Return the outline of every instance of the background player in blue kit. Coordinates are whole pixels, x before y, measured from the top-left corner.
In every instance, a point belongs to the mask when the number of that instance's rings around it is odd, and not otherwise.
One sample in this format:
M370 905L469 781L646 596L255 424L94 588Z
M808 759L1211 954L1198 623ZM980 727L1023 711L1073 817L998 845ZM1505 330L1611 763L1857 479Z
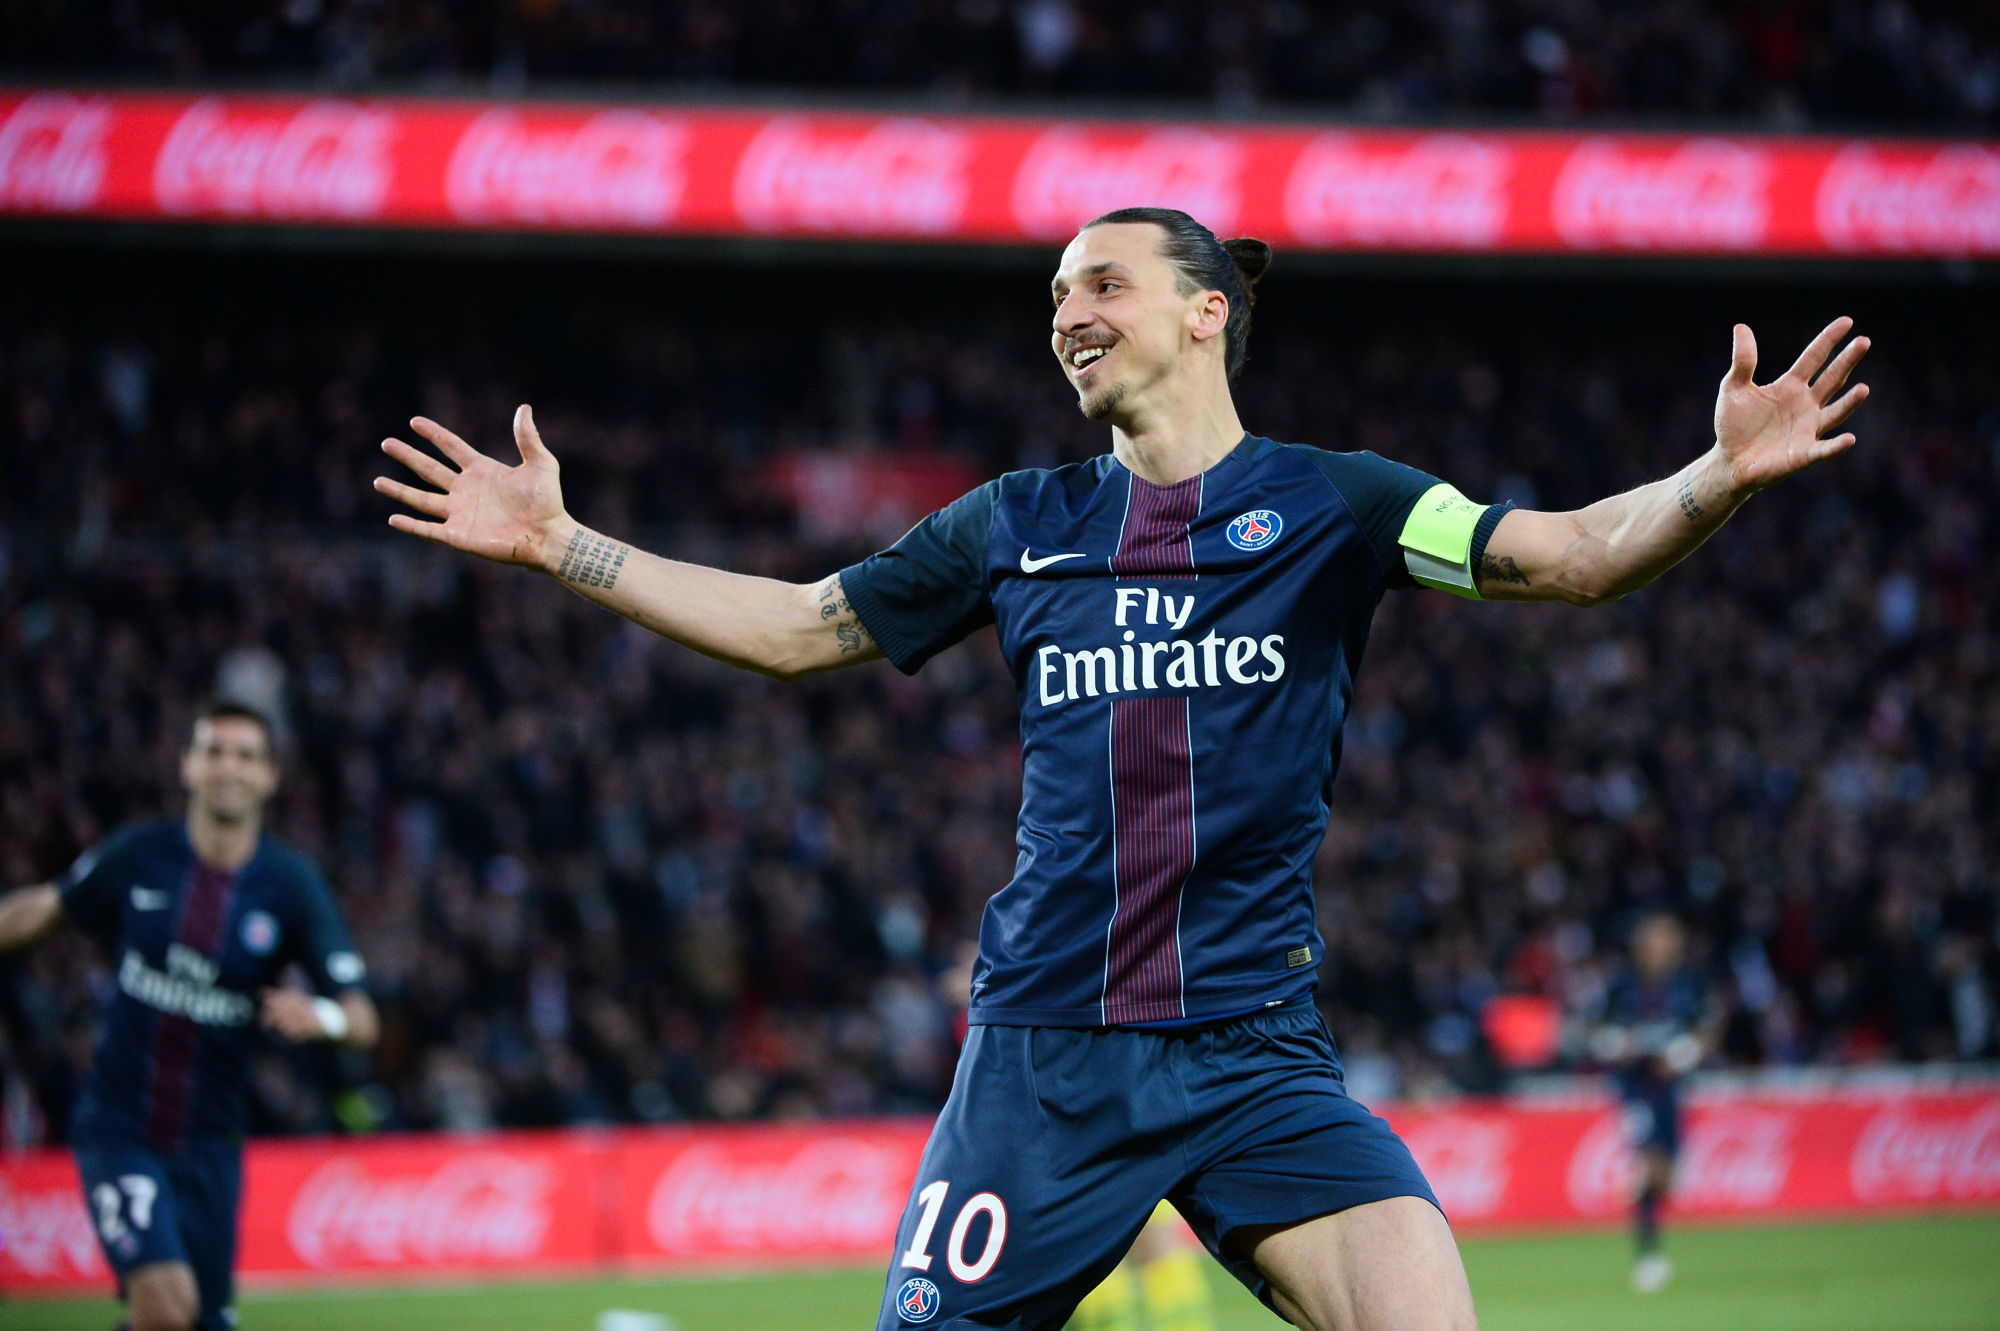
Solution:
M1629 960L1607 992L1602 1022L1591 1039L1592 1054L1614 1071L1639 1168L1634 1200L1635 1263L1631 1279L1637 1292L1654 1293L1671 1280L1672 1268L1660 1245L1660 1216L1671 1185L1681 1137L1680 1083L1698 1066L1717 1038L1720 1014L1706 1010L1707 985L1685 966L1685 934L1675 916L1659 911L1642 917L1632 929Z
M364 969L323 879L302 856L262 832L262 810L278 781L268 724L252 709L222 702L201 713L180 767L189 802L184 821L127 826L86 854L54 883L20 889L0 901L0 951L32 942L66 920L112 947L117 986L70 1134L90 1216L129 1309L131 1331L234 1327L233 1269L252 1032L258 1025L292 1041L324 1039L366 1046L375 1041L378 1015L363 989ZM272 985L296 961L325 998Z
M446 461L392 439L383 448L434 490L378 478L376 489L416 509L393 526L485 557L542 569L595 602L707 655L784 679L885 656L906 672L980 627L993 625L1018 687L1024 784L1013 876L986 909L965 1047L900 1227L877 1325L1054 1328L1114 1265L1164 1197L1229 1268L1292 1323L1313 1328L1463 1327L1476 1319L1455 1244L1428 1186L1394 1133L1345 1094L1334 1046L1311 1000L1321 956L1310 864L1325 827L1343 725L1374 608L1385 589L1425 584L1465 596L1596 604L1635 590L1693 550L1756 490L1853 445L1852 434L1827 438L1866 394L1841 388L1868 345L1837 320L1771 385L1755 385L1755 342L1743 326L1717 402L1715 447L1675 476L1566 514L1473 504L1437 478L1377 457L1281 444L1244 431L1228 388L1247 351L1250 294L1271 253L1258 241L1222 242L1182 212L1132 208L1092 222L1066 248L1053 282L1052 348L1087 417L1112 427L1112 451L1082 464L1003 475L927 518L892 548L815 585L785 583L658 559L578 525L563 508L557 465L523 406L513 421L521 465L505 467L430 420L412 422Z

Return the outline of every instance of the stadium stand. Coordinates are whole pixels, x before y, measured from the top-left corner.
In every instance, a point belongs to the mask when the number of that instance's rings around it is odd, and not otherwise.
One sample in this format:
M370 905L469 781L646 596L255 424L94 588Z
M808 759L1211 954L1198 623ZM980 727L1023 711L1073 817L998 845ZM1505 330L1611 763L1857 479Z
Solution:
M147 0L69 4L8 0L0 6L0 68L32 75L205 83L309 80L336 88L392 85L546 91L613 83L719 90L791 89L959 98L1027 95L1208 102L1233 113L1255 108L1333 108L1368 118L1486 115L1553 120L1703 116L1785 129L1869 124L1971 129L1993 126L2000 103L2000 13L1993 4L1903 0L1587 0L1559 5L1530 0L1395 1L1335 6L1284 0L1235 7L1179 2L1130 6L1075 0L854 0L820 5L784 0L527 0L490 6L395 0L238 0L224 5Z
M305 271L278 256L50 255L0 304L0 881L37 882L122 819L169 809L172 755L190 708L217 688L275 707L288 736L278 828L325 863L372 970L387 1026L377 1060L326 1101L313 1078L262 1078L261 1131L836 1115L936 1106L953 1067L951 968L1010 866L1019 772L1009 679L987 633L908 680L882 665L781 687L661 644L543 583L387 537L374 443L421 409L496 450L514 401L533 400L579 515L662 550L791 578L818 575L873 545L865 534L820 535L776 497L763 466L778 453L901 450L963 460L975 474L1077 458L1103 446L1041 356L1040 272L736 271L329 257ZM1659 587L1594 613L1394 594L1379 615L1318 874L1328 946L1322 996L1362 1099L1498 1085L1477 1015L1495 993L1544 993L1578 1021L1594 1016L1635 911L1667 904L1695 923L1698 960L1728 1018L1722 1064L1779 1066L1990 1057L2000 1052L1993 873L2000 862L2000 605L1989 577L2000 520L2000 421L1981 386L2000 350L1976 291L1886 287L1853 310L1876 341L1860 452L1763 498ZM1772 357L1825 314L1797 289L1289 279L1277 271L1238 397L1256 431L1425 465L1476 496L1560 507L1663 473L1701 447L1732 316L1750 317ZM106 972L73 936L19 960L6 1001L9 1135L59 1136ZM282 272L282 307L255 293Z

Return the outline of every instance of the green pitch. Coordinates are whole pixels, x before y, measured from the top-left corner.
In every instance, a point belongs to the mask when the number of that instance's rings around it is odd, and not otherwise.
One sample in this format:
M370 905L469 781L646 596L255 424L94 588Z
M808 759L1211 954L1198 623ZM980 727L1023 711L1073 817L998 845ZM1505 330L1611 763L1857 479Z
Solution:
M1668 1235L1677 1278L1662 1294L1641 1297L1627 1289L1628 1250L1621 1236L1599 1235L1468 1241L1465 1259L1486 1331L1589 1327L1601 1331L1699 1327L1707 1331L1989 1331L2000 1326L2000 1214L1887 1222L1679 1231ZM880 1273L865 1271L775 1277L665 1281L603 1281L247 1298L241 1308L244 1331L309 1331L353 1327L382 1331L595 1331L603 1310L626 1309L665 1314L677 1331L829 1331L870 1326L880 1289ZM0 1309L0 1326L19 1331L109 1331L117 1317L108 1301L16 1303ZM1268 1331L1283 1325L1215 1269L1220 1331Z

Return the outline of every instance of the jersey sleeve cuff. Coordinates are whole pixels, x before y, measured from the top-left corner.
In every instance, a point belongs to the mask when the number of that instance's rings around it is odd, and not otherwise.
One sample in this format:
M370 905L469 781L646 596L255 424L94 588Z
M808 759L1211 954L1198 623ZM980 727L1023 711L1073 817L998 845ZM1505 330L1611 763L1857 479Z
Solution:
M868 559L840 570L839 575L842 593L887 659L905 675L914 675L927 658L896 626L892 617L871 585Z
M1491 535L1501 518L1516 507L1514 501L1504 501L1487 507L1474 529L1469 554L1469 564L1476 577Z

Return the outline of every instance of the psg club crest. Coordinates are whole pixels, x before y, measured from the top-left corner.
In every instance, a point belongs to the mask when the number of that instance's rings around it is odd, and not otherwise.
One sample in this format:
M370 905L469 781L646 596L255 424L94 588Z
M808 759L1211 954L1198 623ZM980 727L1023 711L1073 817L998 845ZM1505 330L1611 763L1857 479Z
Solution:
M240 937L245 948L254 955L262 956L270 954L277 944L279 932L276 922L271 915L261 910L251 910L243 916L240 927Z
M921 1323L930 1321L938 1312L941 1300L938 1287L928 1279L914 1277L905 1281L898 1292L897 1305L902 1320L909 1323Z
M1266 548L1278 538L1282 530L1282 519L1277 512L1269 510L1253 510L1244 513L1232 521L1227 530L1227 538L1234 547L1247 552L1255 552Z

